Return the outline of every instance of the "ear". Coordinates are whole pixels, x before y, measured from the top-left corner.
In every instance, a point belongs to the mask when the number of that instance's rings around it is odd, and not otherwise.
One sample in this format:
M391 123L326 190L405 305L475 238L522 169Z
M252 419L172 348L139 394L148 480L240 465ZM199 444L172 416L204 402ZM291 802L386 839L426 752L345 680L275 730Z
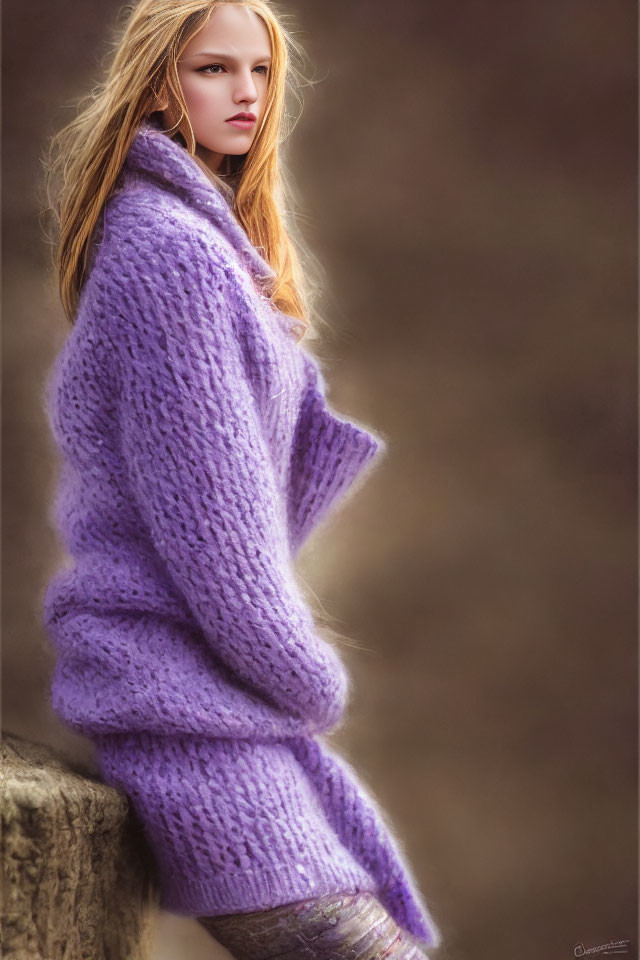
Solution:
M159 112L161 116L161 122L165 131L171 131L172 136L177 132L181 134L186 144L190 141L188 120L175 98L170 96L168 85L165 79L157 93L152 85L152 100L148 109L148 114Z
M165 130L172 131L172 136L177 132L182 135L186 143L189 143L187 131L188 124L186 116L174 98L170 106L168 100L165 106L162 110L162 122Z
M153 88L151 88L154 95L149 111L150 113L158 111L163 111L168 107L169 101L166 85L164 82L160 90L157 94Z

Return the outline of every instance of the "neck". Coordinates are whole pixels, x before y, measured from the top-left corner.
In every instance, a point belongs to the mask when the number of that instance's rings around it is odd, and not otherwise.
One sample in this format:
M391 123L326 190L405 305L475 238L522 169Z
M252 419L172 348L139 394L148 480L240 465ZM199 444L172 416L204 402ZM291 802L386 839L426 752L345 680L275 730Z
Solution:
M195 152L211 171L217 174L222 174L226 165L226 154L216 152L210 150L196 142Z

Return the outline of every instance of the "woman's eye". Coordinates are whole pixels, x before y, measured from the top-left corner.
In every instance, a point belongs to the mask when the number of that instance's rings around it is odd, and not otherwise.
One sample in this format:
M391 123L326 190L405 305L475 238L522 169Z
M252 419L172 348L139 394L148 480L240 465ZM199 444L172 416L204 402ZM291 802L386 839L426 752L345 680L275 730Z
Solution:
M198 69L198 72L204 72L219 67L222 69L224 69L223 65L219 64L210 64L202 67ZM268 72L269 68L265 65L261 65L255 68L255 69L264 71L265 76ZM217 71L216 74L209 74L212 75L217 75Z

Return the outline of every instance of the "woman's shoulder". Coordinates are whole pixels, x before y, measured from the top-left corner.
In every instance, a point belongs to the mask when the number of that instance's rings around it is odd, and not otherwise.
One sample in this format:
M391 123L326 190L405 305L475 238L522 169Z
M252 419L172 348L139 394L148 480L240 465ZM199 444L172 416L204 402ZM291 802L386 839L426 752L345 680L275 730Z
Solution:
M145 183L113 193L105 205L101 236L97 240L92 266L82 300L82 313L97 318L119 353L148 338L151 331L161 338L178 339L182 350L213 354L223 343L228 351L246 351L246 363L252 363L253 353L260 348L264 333L256 308L256 297L248 270L243 266L222 230L175 197Z
M117 187L106 201L103 213L103 237L107 244L129 250L141 242L148 242L159 246L164 243L178 244L179 248L184 246L189 248L190 253L197 252L203 247L219 247L222 253L226 242L222 232L190 205L181 201L179 197L164 190L147 178L137 181L131 180L124 186Z
M126 187L115 190L105 203L94 262L100 272L104 271L119 284L143 281L146 285L166 279L166 270L176 270L193 277L215 274L226 281L243 284L242 269L224 232L191 206L146 179L137 183L129 182Z

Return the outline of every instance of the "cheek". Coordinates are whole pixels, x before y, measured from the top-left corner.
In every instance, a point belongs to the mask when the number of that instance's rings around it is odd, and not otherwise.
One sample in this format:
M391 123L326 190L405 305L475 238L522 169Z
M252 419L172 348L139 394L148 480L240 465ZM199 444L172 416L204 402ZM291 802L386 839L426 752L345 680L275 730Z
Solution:
M185 100L190 111L198 111L207 105L214 103L216 99L215 92L197 77L187 77L182 83L182 87Z
M196 73L187 73L180 81L187 108L192 124L202 120L208 125L216 121L218 113L224 114L224 92L220 83L211 82Z

